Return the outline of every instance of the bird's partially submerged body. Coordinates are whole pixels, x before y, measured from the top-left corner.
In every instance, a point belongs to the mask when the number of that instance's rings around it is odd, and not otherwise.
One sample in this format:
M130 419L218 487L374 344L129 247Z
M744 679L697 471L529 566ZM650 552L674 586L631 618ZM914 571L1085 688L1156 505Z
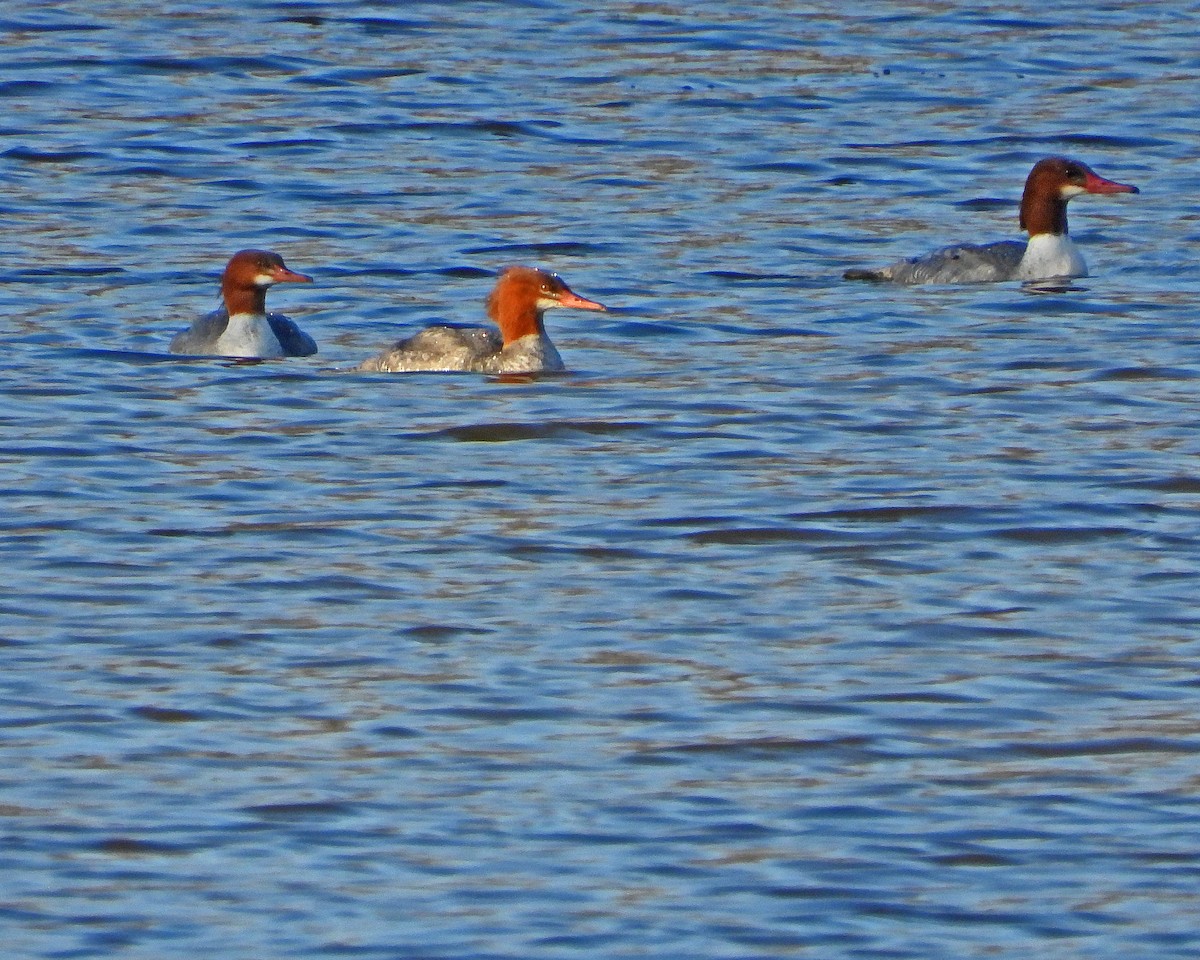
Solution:
M487 301L487 312L499 329L444 325L433 326L403 340L376 356L362 362L356 369L363 372L412 372L429 371L522 374L564 370L563 360L545 332L543 317L545 310L559 307L603 311L604 305L576 295L557 274L530 267L512 267L503 271Z
M1027 241L1003 241L985 244L957 244L941 248L925 256L909 258L878 269L853 268L845 272L844 279L907 284L942 283L983 283L1015 280L1032 281L1087 276L1088 271L1083 256L1068 234L1066 209L1069 199L1082 194L1139 193L1138 188L1099 177L1086 164L1061 157L1048 157L1035 164L1026 181L1020 208L1020 225L1028 234Z
M195 356L223 356L241 358L274 358L288 356L307 356L317 353L317 344L290 319L282 314L265 311L266 289L278 282L312 282L311 277L291 271L278 255L269 251L243 250L232 256L222 276L223 306L197 320L187 329L177 334L171 341L170 352Z

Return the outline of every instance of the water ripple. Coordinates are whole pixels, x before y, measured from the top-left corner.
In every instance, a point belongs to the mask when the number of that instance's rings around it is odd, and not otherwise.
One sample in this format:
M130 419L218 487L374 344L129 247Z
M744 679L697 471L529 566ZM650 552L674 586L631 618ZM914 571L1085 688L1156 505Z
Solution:
M0 401L4 781L0 916L13 957L556 958L580 955L723 957L1195 957L1196 584L1198 579L1195 282L1179 258L1197 242L1194 11L1187 5L873 5L559 3L168 5L103 1L6 13L2 311L7 356ZM963 240L1012 238L1025 171L1044 153L1073 153L1142 194L1073 202L1071 226L1093 274L1068 285L898 289L843 284L842 271ZM510 261L542 264L611 306L609 315L549 312L546 323L571 372L559 377L359 376L354 364L428 322L480 323L494 270ZM221 265L240 247L274 248L317 282L270 295L320 341L317 358L255 363L171 357L170 336L216 302Z

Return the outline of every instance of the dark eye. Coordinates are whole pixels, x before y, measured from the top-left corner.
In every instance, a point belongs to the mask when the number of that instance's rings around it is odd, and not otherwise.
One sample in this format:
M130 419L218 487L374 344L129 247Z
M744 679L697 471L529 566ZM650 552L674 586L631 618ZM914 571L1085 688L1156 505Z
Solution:
M1066 175L1069 180L1074 183L1083 183L1086 178L1082 168L1072 166L1067 168Z

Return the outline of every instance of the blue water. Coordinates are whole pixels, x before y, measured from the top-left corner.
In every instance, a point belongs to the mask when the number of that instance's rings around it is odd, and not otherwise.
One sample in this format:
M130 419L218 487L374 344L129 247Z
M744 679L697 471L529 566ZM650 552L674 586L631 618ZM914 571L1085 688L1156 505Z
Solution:
M8 349L0 390L0 656L0 927L12 958L733 958L1188 958L1200 953L1199 697L1200 335L1196 334L1200 73L1195 4L689 3L95 3L6 5L0 127L0 332ZM1070 223L1093 274L1065 290L898 288L843 283L841 272L961 241L1017 236L1015 201L1032 161L1062 151L1143 193L1074 201ZM349 367L434 318L478 321L494 269L518 261L550 268L611 311L547 316L569 375L509 383L477 376L349 374ZM313 359L247 364L168 357L170 336L215 305L221 266L242 246L270 248L317 282L271 294L322 346Z

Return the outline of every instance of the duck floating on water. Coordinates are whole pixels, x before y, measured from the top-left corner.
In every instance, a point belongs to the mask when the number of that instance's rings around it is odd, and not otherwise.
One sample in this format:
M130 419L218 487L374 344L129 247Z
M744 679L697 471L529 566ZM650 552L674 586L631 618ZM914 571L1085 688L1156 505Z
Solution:
M241 358L274 358L288 356L309 356L317 353L317 344L287 316L265 310L266 289L280 282L312 283L311 277L290 270L279 255L273 252L249 249L240 251L231 258L224 271L221 284L223 306L201 318L173 338L169 348L171 353L198 356L223 356Z
M565 370L562 359L545 331L543 315L547 309L562 308L605 311L605 305L576 295L558 275L538 268L515 266L503 270L486 302L487 313L499 329L438 325L429 327L360 364L356 369L365 372L457 371L497 374L521 374Z
M1101 178L1085 163L1063 157L1053 156L1037 161L1026 180L1020 207L1020 225L1029 235L1027 241L1004 241L980 245L966 244L948 246L922 257L906 259L878 269L849 269L843 279L912 284L937 283L978 283L1014 280L1033 281L1087 276L1088 271L1083 256L1068 235L1066 203L1074 197L1085 194L1139 193L1138 187Z

